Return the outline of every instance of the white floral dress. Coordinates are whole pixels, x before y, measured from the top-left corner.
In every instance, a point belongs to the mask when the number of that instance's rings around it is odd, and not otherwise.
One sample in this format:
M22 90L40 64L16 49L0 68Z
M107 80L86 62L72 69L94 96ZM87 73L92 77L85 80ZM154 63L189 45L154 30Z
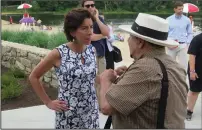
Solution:
M56 76L57 76L59 85L58 100L66 101L70 110L65 111L61 112L56 112L56 119L55 128L58 129L95 129L99 128L99 108L95 90L94 86L96 74L96 56L94 47L92 45L88 45L83 53L77 53L73 51L65 44L56 47L60 54L61 58L61 65L57 68L55 66ZM85 59L83 64L81 60L82 56Z

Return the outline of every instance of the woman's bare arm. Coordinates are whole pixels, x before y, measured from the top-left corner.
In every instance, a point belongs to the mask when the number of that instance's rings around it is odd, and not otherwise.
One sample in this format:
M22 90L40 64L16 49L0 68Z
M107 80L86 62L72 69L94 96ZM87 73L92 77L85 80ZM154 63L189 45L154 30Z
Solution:
M41 61L33 70L30 75L29 78L31 84L36 93L40 98L43 102L43 103L47 105L51 100L47 94L46 93L43 87L40 82L40 77L42 76L54 66L60 57L59 52L55 49L53 50L42 60Z

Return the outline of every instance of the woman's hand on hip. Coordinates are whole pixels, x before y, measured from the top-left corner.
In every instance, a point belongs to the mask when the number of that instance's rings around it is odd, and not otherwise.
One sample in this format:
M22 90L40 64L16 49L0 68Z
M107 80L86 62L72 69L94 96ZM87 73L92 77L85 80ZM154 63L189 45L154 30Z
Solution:
M68 107L66 102L64 101L56 100L52 100L54 101L50 101L46 106L50 109L57 111L65 111L69 110L69 107Z

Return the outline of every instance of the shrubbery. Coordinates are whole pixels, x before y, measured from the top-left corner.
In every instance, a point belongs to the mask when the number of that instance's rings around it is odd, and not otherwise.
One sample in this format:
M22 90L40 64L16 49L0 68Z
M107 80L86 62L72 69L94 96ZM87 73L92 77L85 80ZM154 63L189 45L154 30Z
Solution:
M38 32L34 31L34 32L21 31L17 31L3 30L2 33L2 40L13 42L29 45L34 46L40 47L41 48L52 49L58 46L67 42L67 40L63 32L59 32L54 34L48 34L44 32Z
M14 68L12 69L10 69L12 70L7 72L3 74L2 73L1 80L1 99L3 100L7 100L18 97L22 94L23 88L24 87L20 85L18 81L21 78L26 78L26 76L21 70Z

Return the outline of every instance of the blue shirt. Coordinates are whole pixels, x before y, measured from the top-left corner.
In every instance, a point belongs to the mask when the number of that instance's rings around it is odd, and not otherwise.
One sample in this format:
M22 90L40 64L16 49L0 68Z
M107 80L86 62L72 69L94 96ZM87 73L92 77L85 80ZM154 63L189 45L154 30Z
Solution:
M169 38L174 40L178 40L178 42L183 42L189 44L191 41L193 37L192 31L192 27L191 22L189 18L183 15L179 16L178 16L174 14L172 15L171 16L167 18L169 25L168 39Z
M105 56L105 45L107 41L105 40L107 39L100 39L102 40L95 41L91 41L91 44L95 47L96 51L96 53L98 57ZM101 34L101 31L96 21L95 23L94 21L93 26L93 30L94 34ZM104 23L104 21L100 16L99 18L102 23Z

